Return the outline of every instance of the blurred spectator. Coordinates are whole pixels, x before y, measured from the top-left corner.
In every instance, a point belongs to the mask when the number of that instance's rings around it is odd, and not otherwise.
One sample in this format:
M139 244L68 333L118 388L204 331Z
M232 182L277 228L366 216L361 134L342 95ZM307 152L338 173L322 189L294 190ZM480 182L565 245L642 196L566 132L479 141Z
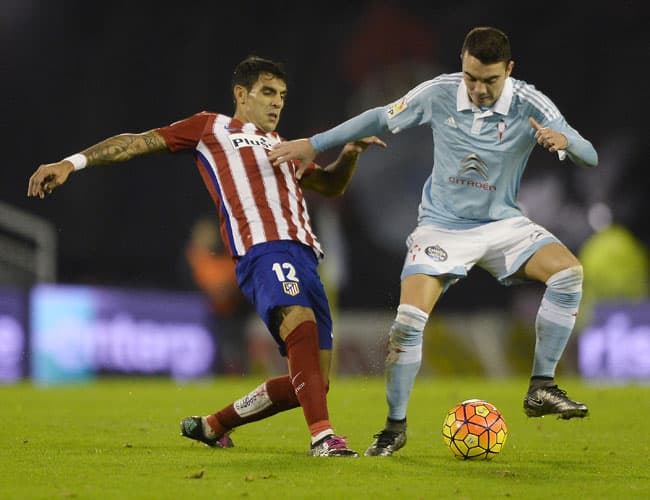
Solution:
M216 348L214 370L215 374L243 375L249 371L246 323L251 308L239 290L236 278L234 261L228 254L220 237L218 224L215 218L207 216L197 218L192 227L190 237L185 248L185 257L195 285L204 292L209 302L211 314L207 321L214 336Z
M648 251L632 232L622 225L612 224L591 236L581 248L578 255L584 269L583 299L582 303L581 324L585 327L591 319L591 313L594 307L600 302L639 302L648 298L650 269Z

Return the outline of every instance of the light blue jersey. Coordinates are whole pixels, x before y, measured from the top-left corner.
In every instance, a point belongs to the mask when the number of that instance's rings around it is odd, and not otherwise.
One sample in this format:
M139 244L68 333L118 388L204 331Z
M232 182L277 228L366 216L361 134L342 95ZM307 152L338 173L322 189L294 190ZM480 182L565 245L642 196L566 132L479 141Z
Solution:
M418 219L419 225L433 225L450 229L460 229L474 227L490 222L523 215L517 201L521 178L531 153L536 144L535 131L528 121L531 116L544 127L549 127L565 135L569 143L566 152L560 152L561 160L567 154L576 163L588 166L597 165L597 155L592 145L571 128L551 100L526 82L512 78L507 78L500 98L489 109L479 109L470 101L461 73L441 75L418 86L394 103L368 111L328 131L310 138L317 152L369 135L377 135L387 130L397 133L414 126L427 125L432 129L434 145L434 160L432 173L424 184Z
M483 268L505 285L516 283L523 277L537 279L534 273L519 275L518 270L544 246L560 242L555 236L523 215L517 202L521 179L531 152L537 143L536 130L528 121L532 117L538 123L564 135L568 142L567 148L559 152L560 159L569 156L577 165L596 166L598 159L593 146L570 127L552 101L528 83L508 77L498 99L490 108L479 109L470 100L462 73L441 75L416 87L393 104L369 110L323 133L313 136L310 141L316 152L353 140L390 131L397 133L412 127L428 125L432 131L434 148L433 168L423 187L417 226L407 237L408 250L401 273L402 293L396 318L391 327L386 362L386 397L389 408L386 430L405 432L407 406L415 378L421 366L423 332L431 309L437 301L434 285L420 286L422 281L406 281L413 276L435 276L444 293L453 283L466 277L475 265ZM532 377L551 381L574 325L582 287L582 268L578 265L564 269L548 255L542 257L554 272L544 280L547 288L536 318L536 342ZM587 415L586 405L568 400L581 412L567 417ZM379 445L379 436L366 454L390 449ZM418 309L416 303L429 305L427 310ZM409 175L409 165L404 165L404 175ZM524 402L528 416L534 414ZM554 255L564 254L556 248Z

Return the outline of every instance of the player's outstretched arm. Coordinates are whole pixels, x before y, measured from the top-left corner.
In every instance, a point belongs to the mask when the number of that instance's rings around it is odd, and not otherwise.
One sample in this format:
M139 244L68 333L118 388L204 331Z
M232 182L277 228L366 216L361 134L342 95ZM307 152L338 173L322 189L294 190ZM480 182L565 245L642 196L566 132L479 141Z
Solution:
M126 161L136 156L158 152L167 151L167 146L162 136L154 130L138 134L120 134L104 140L92 146L81 152L54 163L40 165L30 178L27 193L28 197L36 197L43 198L66 181L72 172L86 167Z
M375 136L371 136L352 142L345 144L336 160L324 168L318 168L306 176L301 179L301 187L313 190L330 197L342 195L349 183L357 166L359 157L370 146L375 145L386 148L386 143Z
M268 157L275 166L290 160L299 160L304 167L298 173L300 178L305 168L313 161L317 154L338 145L343 145L352 141L357 141L367 137L376 136L387 130L388 126L383 108L377 107L366 111L324 132L317 134L309 139L302 139L275 144Z

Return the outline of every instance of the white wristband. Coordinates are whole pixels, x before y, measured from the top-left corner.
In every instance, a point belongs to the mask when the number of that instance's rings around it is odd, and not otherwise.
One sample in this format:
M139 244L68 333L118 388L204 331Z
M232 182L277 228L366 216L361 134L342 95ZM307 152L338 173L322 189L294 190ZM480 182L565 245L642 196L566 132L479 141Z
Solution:
M86 155L79 153L77 153L65 158L63 161L68 161L72 163L75 171L81 170L87 166L88 161Z

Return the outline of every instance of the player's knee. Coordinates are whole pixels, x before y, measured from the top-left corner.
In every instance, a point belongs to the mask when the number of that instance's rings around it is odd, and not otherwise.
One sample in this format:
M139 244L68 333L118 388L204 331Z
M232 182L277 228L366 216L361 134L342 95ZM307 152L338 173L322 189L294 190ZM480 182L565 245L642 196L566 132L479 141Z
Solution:
M395 343L402 346L416 345L421 343L423 333L428 317L426 313L420 309L414 306L406 304L400 304L397 310L397 313L392 325L390 333L390 340Z
M423 332L427 322L428 316L425 312L416 307L402 303L398 308L396 317L392 324L389 335L388 351L385 363L390 364L396 362L416 362L421 361Z
M554 274L546 281L547 289L546 295L549 300L561 306L570 307L577 307L580 301L582 293L583 275L583 269L581 265L577 265L565 269Z
M553 288L560 290L560 289L570 291L582 286L583 278L583 267L579 264L564 269L550 276L546 282L546 286Z

